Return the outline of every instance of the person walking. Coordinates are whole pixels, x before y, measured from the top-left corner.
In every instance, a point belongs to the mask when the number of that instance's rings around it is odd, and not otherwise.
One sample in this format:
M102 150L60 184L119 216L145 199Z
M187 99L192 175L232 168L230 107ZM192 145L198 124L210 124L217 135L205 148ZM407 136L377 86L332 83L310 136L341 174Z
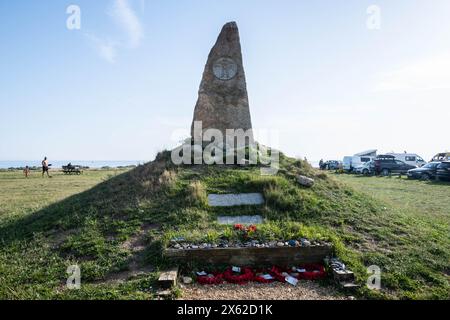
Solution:
M322 158L319 162L319 166L320 170L324 170L324 162Z
M47 173L47 175L50 179L49 170L49 166L47 157L44 157L44 160L42 162L42 177L44 177L44 174Z
M23 171L23 172L25 176L25 178L28 178L30 171L30 170L29 166L26 166L24 170Z

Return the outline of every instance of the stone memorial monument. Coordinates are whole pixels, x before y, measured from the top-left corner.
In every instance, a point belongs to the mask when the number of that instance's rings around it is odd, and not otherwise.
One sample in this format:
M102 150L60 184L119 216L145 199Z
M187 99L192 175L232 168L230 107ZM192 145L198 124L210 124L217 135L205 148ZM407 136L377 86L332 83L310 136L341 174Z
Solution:
M245 131L252 129L245 75L243 65L239 33L237 25L234 21L224 25L216 43L209 54L200 86L191 129L191 137L196 141L202 141L201 136L206 129L219 129L225 140L227 128L235 130L241 129ZM194 124L200 120L202 124L202 131L194 130ZM253 144L253 135L250 131L249 139Z

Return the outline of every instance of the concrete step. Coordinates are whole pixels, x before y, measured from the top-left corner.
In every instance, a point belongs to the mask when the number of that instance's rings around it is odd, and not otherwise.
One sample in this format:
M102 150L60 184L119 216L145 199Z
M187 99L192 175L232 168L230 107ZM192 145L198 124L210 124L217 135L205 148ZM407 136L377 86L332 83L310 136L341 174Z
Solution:
M178 267L172 267L172 268L162 271L158 279L158 287L162 289L169 289L177 285L178 271Z

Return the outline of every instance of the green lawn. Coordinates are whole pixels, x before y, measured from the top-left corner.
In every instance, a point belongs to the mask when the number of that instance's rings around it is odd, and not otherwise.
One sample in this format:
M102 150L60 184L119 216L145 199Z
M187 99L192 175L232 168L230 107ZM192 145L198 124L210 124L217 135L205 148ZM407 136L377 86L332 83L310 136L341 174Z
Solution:
M450 185L393 178L382 178L327 174L314 170L306 163L282 156L279 173L275 176L261 177L258 167L188 166L172 166L169 153L159 154L156 161L131 170L89 170L80 176L66 176L55 172L52 179L44 178L37 172L26 180L20 172L0 172L0 298L12 299L150 299L154 297L155 282L159 269L168 265L160 252L171 237L179 235L210 241L226 235L233 236L228 228L215 224L217 214L228 214L224 210L208 207L205 200L207 193L262 192L267 202L258 208L248 207L239 208L239 214L260 213L268 222L256 232L255 237L278 239L301 237L331 241L335 246L336 255L354 270L361 287L357 294L360 298L408 299L449 299L450 243ZM382 292L369 291L365 288L366 268L375 264L382 268ZM82 272L82 289L73 291L65 287L66 267L75 264L80 265ZM310 190L296 184L297 173L313 177L317 183ZM116 282L110 280L117 278L128 281ZM136 269L145 271L134 276Z
M364 248L365 256L369 256L374 263L378 263L386 273L385 281L394 288L403 287L410 290L405 291L406 297L450 298L449 284L450 266L450 183L427 182L395 177L367 177L351 175L333 175L339 180L345 183L377 200L384 205L384 214L379 217L379 221L372 226L363 226L374 241L375 248Z
M26 179L21 171L6 171L0 172L0 224L4 224L9 220L15 220L21 217L27 216L32 214L47 206L71 196L82 192L116 175L125 172L122 170L87 170L81 175L65 175L59 171L55 171L51 172L52 178L42 177L41 172L36 171L32 171L30 176Z
M400 178L396 177L367 177L351 175L335 175L338 179L367 194L386 203L391 207L408 215L412 218L421 219L433 225L442 225L449 228L450 218L450 183L440 182L442 183L430 182L409 179L405 177Z
M93 285L84 284L81 291L69 291L65 289L65 281L69 275L65 274L67 266L80 263L56 250L54 234L58 229L40 233L40 225L33 228L31 237L23 237L21 233L23 225L33 224L33 218L52 206L80 196L99 184L126 172L126 170L87 170L81 175L65 175L61 172L51 171L52 178L42 177L40 172L33 171L27 180L21 171L0 171L0 243L4 243L0 248L0 299L75 299L79 298L90 299L118 299L122 298L137 299L145 299L152 298L151 294L139 291L135 283L120 285L97 284ZM2 233L5 230L17 231L20 236ZM62 209L61 214L73 215L75 213ZM152 279L151 275L146 279Z

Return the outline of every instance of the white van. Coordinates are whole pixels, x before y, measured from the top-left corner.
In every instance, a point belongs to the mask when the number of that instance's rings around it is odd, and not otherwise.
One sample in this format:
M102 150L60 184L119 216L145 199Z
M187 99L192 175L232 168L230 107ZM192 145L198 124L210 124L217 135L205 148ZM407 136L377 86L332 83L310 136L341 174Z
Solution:
M388 153L388 155L390 155L394 156L396 160L399 160L404 162L410 165L421 167L427 163L423 158L416 154L406 153Z
M347 156L343 158L343 169L348 172L353 172L356 168L361 166L366 163L371 161L375 158L371 156Z
M433 159L429 162L444 161L450 161L450 152L446 152L442 153L439 153L433 157Z

